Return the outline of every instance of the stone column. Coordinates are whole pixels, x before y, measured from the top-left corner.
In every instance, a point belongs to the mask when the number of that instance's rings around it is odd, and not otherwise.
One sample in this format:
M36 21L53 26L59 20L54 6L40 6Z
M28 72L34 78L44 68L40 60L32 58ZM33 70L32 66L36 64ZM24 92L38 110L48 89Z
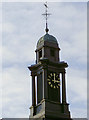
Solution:
M61 100L60 95L61 97L60 89L60 85L58 89L58 94L59 98L58 99L59 103L61 103ZM59 79L60 77L60 72L59 74Z
M48 97L48 90L47 85L48 87L47 82L47 69L45 68L43 68L43 77L42 75L43 81L43 99L47 99Z
M65 76L65 72L66 71L62 72L62 103L65 104L66 102L66 85Z
M35 106L36 104L36 93L35 88L36 90L35 85L35 75L32 75L32 106Z

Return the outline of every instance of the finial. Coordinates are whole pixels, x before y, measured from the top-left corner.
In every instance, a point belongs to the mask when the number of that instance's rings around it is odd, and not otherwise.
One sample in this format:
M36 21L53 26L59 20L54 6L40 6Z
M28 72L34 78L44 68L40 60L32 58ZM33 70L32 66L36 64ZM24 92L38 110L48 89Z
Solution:
M41 15L44 15L46 18L46 29L45 30L47 34L49 30L48 27L48 16L52 14L48 13L48 7L47 2L44 3L45 9L45 13Z

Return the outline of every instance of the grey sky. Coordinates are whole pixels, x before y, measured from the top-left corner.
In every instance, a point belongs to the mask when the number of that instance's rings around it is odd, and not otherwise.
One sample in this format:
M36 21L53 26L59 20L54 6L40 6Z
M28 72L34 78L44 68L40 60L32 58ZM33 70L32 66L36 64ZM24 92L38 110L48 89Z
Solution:
M40 14L44 13L44 10L43 3L33 3L27 2L21 3L17 2L13 3L7 2L9 3L3 3L2 8L2 19L3 23L2 30L2 36L3 40L2 43L3 57L2 55L3 61L3 73L2 71L3 79L3 98L2 117L29 117L29 108L31 105L31 79L30 74L27 68L27 66L32 64L35 63L35 54L36 44L40 37L44 35L45 33L44 28L45 30L45 22L44 17ZM72 117L86 117L87 113L86 108L87 110L87 88L86 90L87 82L87 48L87 3L71 3L73 2L67 3L56 3L58 2L52 3L53 2L49 3L49 12L53 14L49 18L49 22L48 20L50 32L48 33L53 35L57 38L59 45L61 49L60 55L60 59L68 62L69 66L66 77L67 77L67 91L68 101L70 104L70 108L72 115Z

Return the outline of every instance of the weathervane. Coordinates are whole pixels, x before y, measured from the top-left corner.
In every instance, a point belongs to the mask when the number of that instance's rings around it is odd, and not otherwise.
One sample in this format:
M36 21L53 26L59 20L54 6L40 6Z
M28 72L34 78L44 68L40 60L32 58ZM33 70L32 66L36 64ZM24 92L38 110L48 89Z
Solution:
M48 16L52 14L48 13L48 6L46 1L44 4L44 5L46 9L45 8L45 13L41 15L44 15L46 18L46 29L45 30L47 34L49 30L48 27Z

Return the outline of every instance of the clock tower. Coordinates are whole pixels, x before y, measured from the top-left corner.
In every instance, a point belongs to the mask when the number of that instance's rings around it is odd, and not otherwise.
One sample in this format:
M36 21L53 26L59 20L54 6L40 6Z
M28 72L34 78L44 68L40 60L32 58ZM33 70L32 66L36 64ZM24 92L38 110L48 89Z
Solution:
M35 64L28 67L31 72L32 82L32 105L30 108L30 114L29 118L36 119L38 118L46 120L53 120L57 119L59 120L63 119L67 120L71 120L70 116L69 105L67 102L66 97L66 81L65 76L66 70L65 70L68 66L69 65L65 62L60 60L60 49L56 38L48 33L49 30L47 26L47 20L46 22L46 34L43 36L38 40L35 52L36 52L36 62ZM48 15L47 12L46 15Z

